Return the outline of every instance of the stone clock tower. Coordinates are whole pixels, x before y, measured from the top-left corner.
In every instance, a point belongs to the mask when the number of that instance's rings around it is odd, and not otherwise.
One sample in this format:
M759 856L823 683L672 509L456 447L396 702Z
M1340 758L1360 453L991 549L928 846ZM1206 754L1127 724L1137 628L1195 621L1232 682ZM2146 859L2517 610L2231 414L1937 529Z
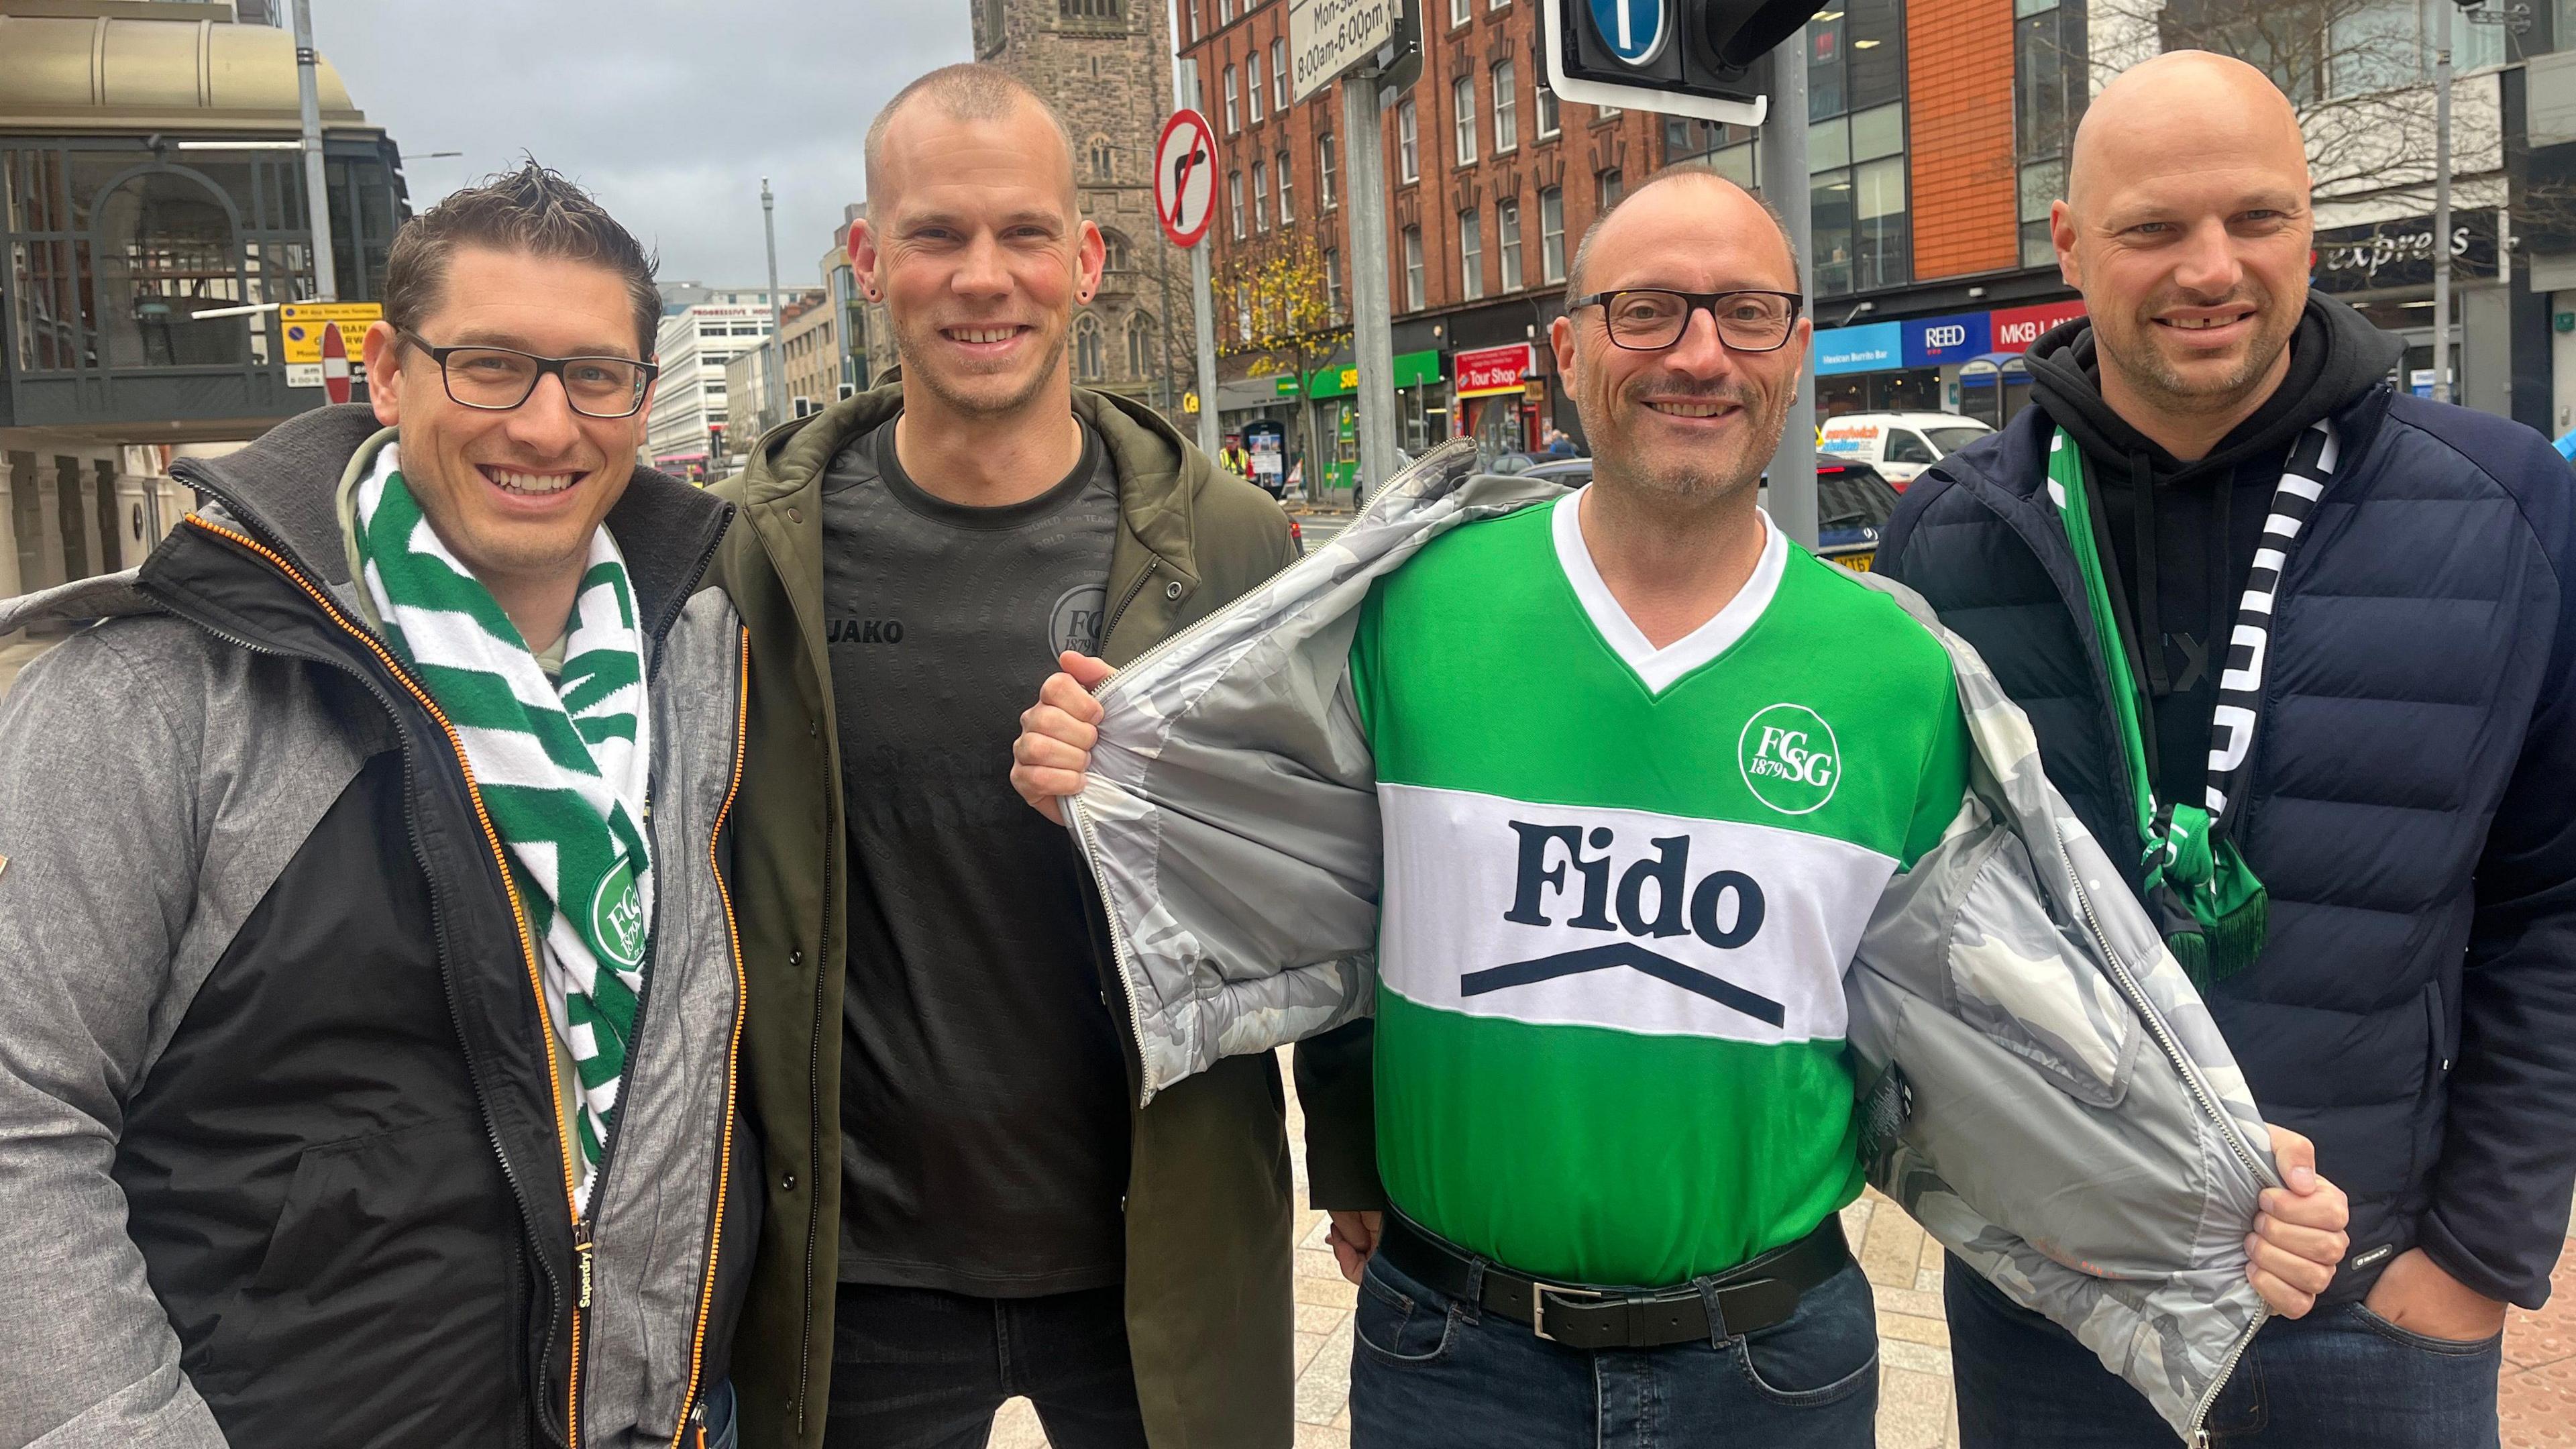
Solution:
M1103 232L1108 258L1102 286L1091 303L1078 307L1069 343L1075 384L1128 395L1168 410L1177 424L1182 393L1194 383L1194 320L1188 304L1188 259L1170 247L1154 218L1149 169L1162 124L1172 109L1173 48L1162 0L971 0L975 58L1007 68L1053 104L1072 137L1081 210Z

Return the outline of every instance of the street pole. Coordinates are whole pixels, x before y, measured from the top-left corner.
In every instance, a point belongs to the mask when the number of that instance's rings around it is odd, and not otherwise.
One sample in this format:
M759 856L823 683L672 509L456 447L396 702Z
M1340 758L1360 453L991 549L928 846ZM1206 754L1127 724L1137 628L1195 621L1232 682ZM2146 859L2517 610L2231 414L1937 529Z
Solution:
M1211 276L1215 225L1213 218L1198 243L1188 248L1191 271L1190 293L1193 301L1196 362L1196 386L1200 404L1196 419L1196 441L1200 452L1213 460L1221 450L1217 398L1218 381L1215 323ZM1186 106L1203 112L1196 65L1184 64L1175 56L1175 96L1187 96ZM1211 210L1218 198L1211 192Z
M294 31L308 215L317 301L337 301L336 263L330 224L327 181L318 104L317 52L314 45L311 18L311 0L294 0Z
M2451 202L2452 0L2434 0L2435 19L2436 167L2433 235L2433 401L2446 403L2452 400L2450 357L2451 319Z
M1200 402L1196 426L1197 443L1202 453L1213 459L1220 450L1217 397L1216 343L1210 256L1214 238L1210 234L1190 248L1195 317L1197 386Z
M1382 100L1373 66L1342 77L1340 139L1345 161L1351 296L1352 342L1356 370L1359 461L1354 477L1354 506L1359 506L1397 471L1386 194L1380 120Z
M767 249L768 283L772 328L764 346L772 427L786 420L785 386L783 375L783 317L779 289L774 220L774 200L769 178L763 176L761 192Z
M1793 265L1813 314L1811 204L1807 151L1808 117L1805 28L1801 27L1771 53L1772 73L1767 112L1758 140L1761 193L1782 219L1794 249ZM1812 548L1817 545L1819 526L1816 490L1815 405L1817 386L1814 347L1810 345L1770 469L1769 512L1772 520L1794 540Z

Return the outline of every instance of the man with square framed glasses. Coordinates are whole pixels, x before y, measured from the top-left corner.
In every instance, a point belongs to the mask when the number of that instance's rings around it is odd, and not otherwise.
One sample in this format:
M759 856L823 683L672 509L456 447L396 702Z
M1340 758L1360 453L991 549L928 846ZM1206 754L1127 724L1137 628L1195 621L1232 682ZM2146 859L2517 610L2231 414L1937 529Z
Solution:
M1621 349L1660 352L1681 341L1695 313L1706 310L1726 350L1742 353L1769 353L1784 348L1793 334L1804 299L1796 293L1761 290L1690 292L1658 288L1629 288L1585 294L1572 299L1568 311L1601 307L1608 339Z
M1373 1056L1379 1212L1326 1201L1342 1271L1359 1284L1352 1368L1354 1449L1639 1449L1674 1437L1776 1449L1844 1449L1873 1442L1878 1376L1873 1297L1837 1216L1865 1179L1846 979L1864 930L1910 875L1976 816L1968 783L1976 760L1950 654L1890 596L1789 541L1756 505L1796 388L1812 326L1800 316L1793 253L1775 219L1731 180L1695 167L1659 175L1600 219L1578 248L1552 346L1595 452L1592 482L1516 508L1458 507L1468 519L1375 576L1336 685L1368 756L1372 827L1360 848L1379 861ZM1082 792L1109 708L1060 673L1024 718L1013 782L1041 811ZM1265 695L1226 716L1233 675L1206 689L1194 724L1265 762L1296 757L1265 733L1318 728ZM2312 1252L2339 1252L2340 1192L2298 1175L2303 1143L2274 1138L2294 1182L2273 1214L2313 1227ZM2257 1256L2251 1288L2278 1312L2301 1313L2331 1266ZM1318 901L1345 887L1333 869L1294 877L1319 854L1282 852L1290 878L1308 879ZM1268 606L1302 619L1311 639L1343 637L1301 599ZM1305 897L1257 897L1284 919ZM1319 944L1300 938L1280 958L1306 962Z
M712 494L636 465L661 305L650 256L587 194L535 162L441 200L396 233L365 351L369 400L298 415L236 453L172 466L208 500L136 570L0 604L0 627L100 618L22 674L0 717L0 1137L0 1292L39 1305L0 1356L0 1444L574 1443L602 1449L737 1444L732 1344L763 1216L765 1172L738 1074L748 999L732 904L735 850L759 851L762 822L735 823L748 674L738 617L707 571L732 510Z
M458 405L484 411L511 411L525 404L542 378L554 375L563 387L568 407L581 416L606 420L629 418L641 410L659 370L658 363L607 354L554 358L503 347L480 345L437 346L409 333L393 331L397 345L409 345L428 355L438 365L447 397Z

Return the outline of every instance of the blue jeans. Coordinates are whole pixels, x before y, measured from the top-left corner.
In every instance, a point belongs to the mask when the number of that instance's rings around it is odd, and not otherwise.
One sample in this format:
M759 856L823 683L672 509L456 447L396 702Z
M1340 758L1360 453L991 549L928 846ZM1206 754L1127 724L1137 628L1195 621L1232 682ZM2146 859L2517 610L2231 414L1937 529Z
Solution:
M1776 1449L1865 1449L1873 1443L1879 1379L1872 1289L1856 1263L1804 1295L1791 1319L1748 1335L1641 1350L1580 1351L1539 1338L1527 1325L1482 1315L1474 1299L1455 1301L1414 1281L1380 1257L1368 1264L1357 1300L1351 1391L1354 1449L1650 1449L1654 1446L1740 1445Z
M2354 1303L2321 1305L2301 1320L2273 1319L2262 1328L2206 1418L2212 1444L2238 1449L2492 1449L2499 1441L2497 1395L2502 1335L2472 1343L2433 1339L2401 1329ZM2136 1392L2063 1329L2017 1306L1953 1256L1945 1268L1945 1294L1963 1449L2175 1449L2175 1435Z
M703 1434L700 1441L705 1449L736 1449L739 1443L735 1393L728 1379L706 1394L703 1400Z

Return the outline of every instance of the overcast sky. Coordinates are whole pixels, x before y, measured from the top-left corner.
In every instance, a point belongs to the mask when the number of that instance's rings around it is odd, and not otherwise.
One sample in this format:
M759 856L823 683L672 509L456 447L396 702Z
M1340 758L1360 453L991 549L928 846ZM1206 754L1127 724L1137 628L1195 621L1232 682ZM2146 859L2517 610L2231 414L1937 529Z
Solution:
M758 187L766 173L776 194L781 284L818 285L817 265L846 204L864 198L863 129L878 107L908 80L940 65L972 58L967 0L400 0L313 0L316 45L342 76L357 106L400 145L413 209L514 162L522 149L581 183L660 257L662 279L758 286L767 274Z

